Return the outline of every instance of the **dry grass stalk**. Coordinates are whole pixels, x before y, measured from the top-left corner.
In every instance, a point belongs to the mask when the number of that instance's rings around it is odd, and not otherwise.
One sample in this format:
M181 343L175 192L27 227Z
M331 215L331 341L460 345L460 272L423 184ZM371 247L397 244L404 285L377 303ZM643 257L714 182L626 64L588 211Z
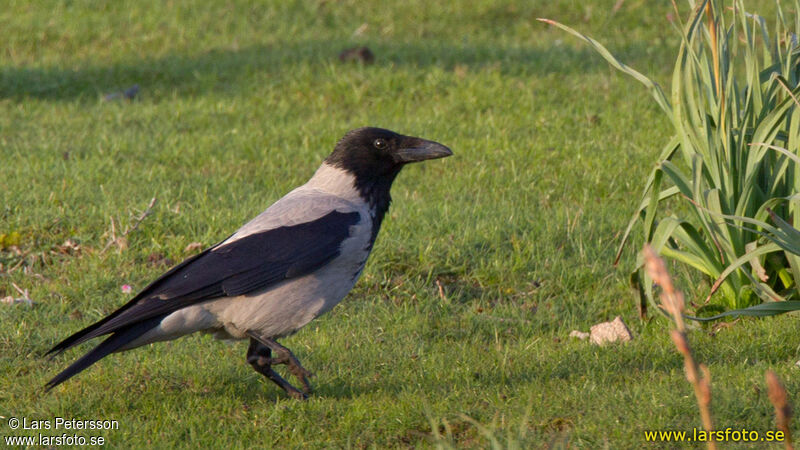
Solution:
M683 355L687 379L693 385L704 428L711 436L713 425L710 409L711 399L710 373L707 367L696 362L694 358L686 336L686 328L683 319L683 313L685 306L683 295L680 291L676 290L668 273L664 262L649 245L645 244L643 251L647 273L662 289L661 297L662 307L673 317L677 329L671 331L671 337L678 351ZM716 449L716 444L712 437L707 443L709 449Z
M662 288L661 300L663 308L674 318L677 328L680 332L685 332L686 328L683 319L683 313L685 305L684 299L682 293L675 288L665 266L664 262L647 243L643 250L645 258L645 265L647 272L654 282Z
M792 413L791 407L788 401L788 396L786 391L776 374L772 371L768 370L765 375L769 398L775 409L776 419L776 423L778 427L784 434L785 439L784 442L786 449L793 449L790 429L789 425Z
M19 287L16 283L12 282L11 283L12 285L22 297L22 298L26 300L30 300L29 293L27 289L23 289Z
M116 237L116 233L113 216L111 220L112 232L112 237L102 250L99 252L102 254L115 244L119 245L121 249L127 246L126 236L138 228L142 221L152 213L152 209L158 200L154 197L143 212L138 216L132 226L123 231L122 235L120 237Z
M437 280L436 278L435 283L438 289L438 294L441 300L445 303L449 303L449 302L445 294L443 286L438 278Z

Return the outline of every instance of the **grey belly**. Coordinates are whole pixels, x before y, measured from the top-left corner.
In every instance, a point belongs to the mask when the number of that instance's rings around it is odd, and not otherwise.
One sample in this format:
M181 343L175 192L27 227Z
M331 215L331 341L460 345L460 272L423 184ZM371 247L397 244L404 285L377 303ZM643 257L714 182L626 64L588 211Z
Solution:
M294 333L315 318L328 311L341 301L352 288L363 268L363 261L353 277L355 265L331 264L312 274L280 283L264 290L241 296L219 298L178 310L165 317L159 325L119 350L127 350L149 343L173 339L199 331L213 333L216 337L226 339L245 339L248 331L270 338L278 338Z

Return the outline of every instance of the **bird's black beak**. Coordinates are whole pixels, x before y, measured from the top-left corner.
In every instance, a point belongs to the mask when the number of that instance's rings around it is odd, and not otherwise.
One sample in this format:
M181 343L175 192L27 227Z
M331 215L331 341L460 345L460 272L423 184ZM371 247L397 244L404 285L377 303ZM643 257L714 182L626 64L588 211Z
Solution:
M398 163L408 163L440 158L451 156L453 153L449 148L439 143L417 138L408 138L403 143L402 147L395 151L395 158Z

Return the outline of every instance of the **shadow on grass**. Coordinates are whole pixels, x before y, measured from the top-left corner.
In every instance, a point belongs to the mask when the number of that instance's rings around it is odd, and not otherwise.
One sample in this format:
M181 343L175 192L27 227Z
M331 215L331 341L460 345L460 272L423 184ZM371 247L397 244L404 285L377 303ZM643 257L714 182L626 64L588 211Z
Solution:
M539 361L518 361L502 367L488 359L461 375L471 379L429 376L412 373L408 379L390 376L376 377L367 373L361 377L348 375L344 376L335 369L338 364L348 365L347 361L332 362L312 361L307 366L317 375L310 380L313 390L312 398L341 400L369 396L397 395L422 384L429 395L445 394L452 391L453 383L473 383L487 392L494 392L500 389L514 390L532 383L564 382L573 385L589 376L597 382L615 385L646 377L657 380L662 376L681 374L683 369L683 358L670 347L654 351L651 344L597 347L586 344L561 344L557 359L543 359ZM113 382L125 396L154 396L167 399L179 396L232 398L247 404L255 400L271 402L295 402L273 383L251 369L244 359L246 345L239 345L233 355L237 363L236 370L210 368L200 381L192 381L185 370L170 368L169 361L141 354L143 362L136 371L120 373L109 360L105 362L106 367L101 369L120 377ZM745 343L740 353L733 355L710 346L701 351L700 359L711 367L720 379L726 378L726 367L757 364L775 367L793 360L795 342L788 343L776 351L774 347L765 348L761 343ZM31 389L38 390L40 384L64 367L72 358L55 365L44 360L39 361L36 368L29 367L21 373L37 373L37 381L31 384ZM197 371L210 362L211 356L205 355L198 359ZM489 345L475 345L476 352L492 352ZM277 370L291 382L296 384L283 367L278 365ZM399 367L404 361L392 361ZM41 371L48 372L42 377Z
M312 41L308 42L255 46L239 49L216 49L193 55L173 54L151 59L146 58L107 65L88 65L76 68L58 67L0 67L0 99L11 99L19 101L29 98L52 100L83 99L100 96L138 83L145 92L172 91L178 95L196 95L211 91L239 91L237 85L243 79L258 73L289 76L303 66L323 66L327 64L341 64L337 57L339 51L353 44L349 42ZM385 67L409 66L424 69L435 67L450 70L461 67L471 70L492 67L507 75L542 76L550 74L576 74L609 70L606 63L588 49L545 44L541 48L505 47L418 41L411 43L381 42L368 44L377 56L375 64L363 70L369 70ZM612 50L632 66L653 65L655 56L670 53L656 51L642 43Z

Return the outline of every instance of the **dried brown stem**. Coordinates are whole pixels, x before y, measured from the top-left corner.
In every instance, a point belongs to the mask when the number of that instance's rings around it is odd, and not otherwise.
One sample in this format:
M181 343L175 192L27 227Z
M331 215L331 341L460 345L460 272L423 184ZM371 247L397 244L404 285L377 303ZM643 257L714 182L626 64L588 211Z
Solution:
M682 293L676 289L666 269L664 262L649 245L645 244L643 251L647 273L662 289L661 298L663 308L673 317L677 329L671 331L670 336L677 349L683 356L687 379L693 386L703 425L706 431L712 436L713 424L710 408L711 400L710 372L707 367L696 362L686 336L686 328L683 319L683 313L685 305ZM709 449L716 450L716 444L713 438L706 443Z
M685 302L681 292L676 290L666 269L663 259L660 258L650 246L646 244L643 250L645 258L645 267L648 273L655 283L662 287L661 299L663 308L672 315L678 329L683 332L686 330L683 320L683 314Z
M137 229L141 222L152 213L152 209L157 202L157 198L153 197L147 207L136 219L132 226L128 228L124 231L120 237L116 237L114 222L112 216L112 237L109 241L99 253L102 254L121 239L125 237L130 233Z
M435 283L438 289L438 294L441 300L445 303L449 303L447 298L444 292L443 286L438 278L437 280L436 278Z
M12 282L11 283L12 285L24 299L30 300L28 291L29 290L20 288L16 283Z
M791 406L788 401L788 395L783 385L777 376L773 371L768 370L765 375L768 392L768 396L775 409L776 421L779 430L783 431L785 439L784 444L787 450L793 449L790 427L790 423L792 412Z

